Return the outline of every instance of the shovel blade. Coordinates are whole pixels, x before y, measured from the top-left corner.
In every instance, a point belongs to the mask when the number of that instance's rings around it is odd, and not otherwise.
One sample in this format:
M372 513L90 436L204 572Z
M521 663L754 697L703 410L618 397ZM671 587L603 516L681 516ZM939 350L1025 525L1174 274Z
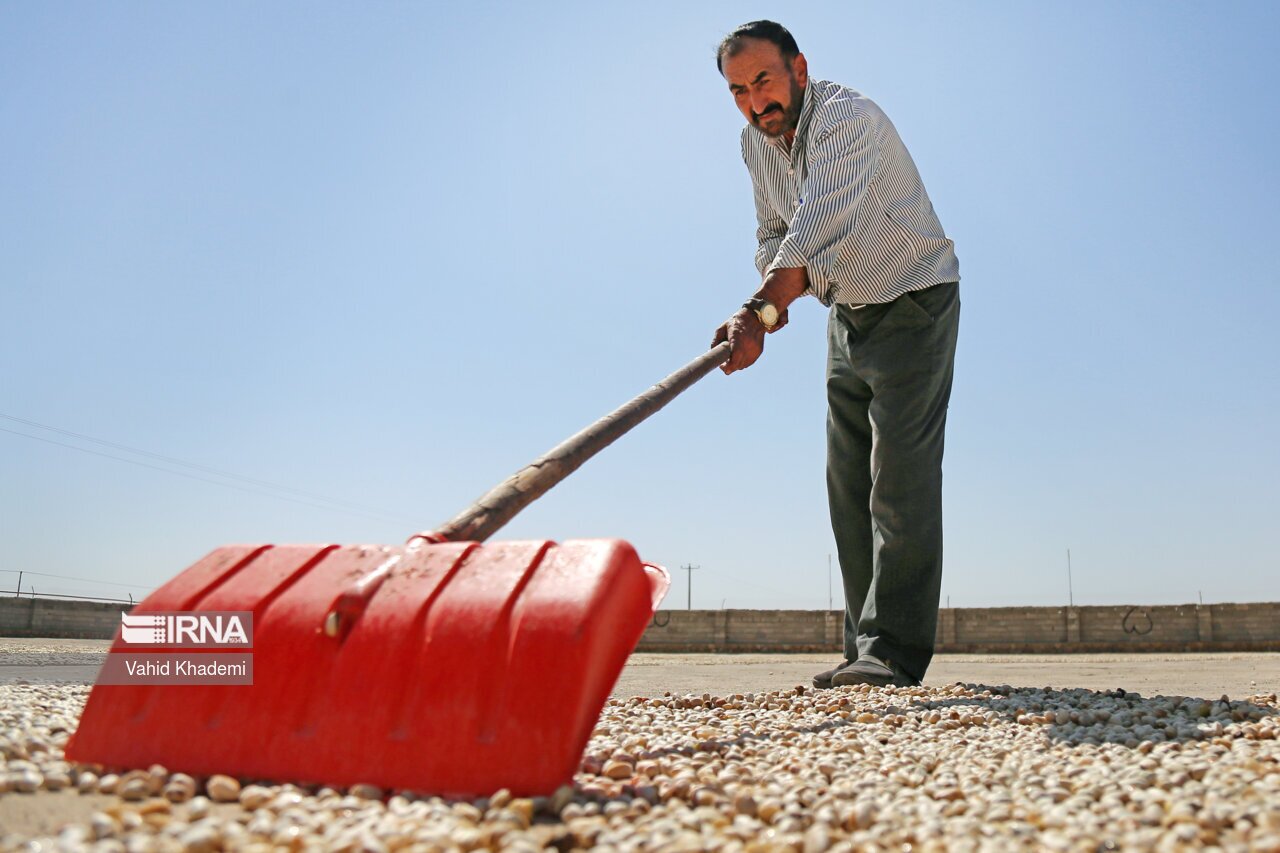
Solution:
M159 765L185 773L343 786L366 782L388 789L476 797L504 787L519 795L547 794L571 780L603 704L671 581L665 570L643 563L629 544L620 540L431 543L412 547L309 545L228 546L214 551L141 602L131 615L170 611L251 611L253 615L253 684L95 684L66 753L70 760L119 768ZM135 651L117 634L111 655Z

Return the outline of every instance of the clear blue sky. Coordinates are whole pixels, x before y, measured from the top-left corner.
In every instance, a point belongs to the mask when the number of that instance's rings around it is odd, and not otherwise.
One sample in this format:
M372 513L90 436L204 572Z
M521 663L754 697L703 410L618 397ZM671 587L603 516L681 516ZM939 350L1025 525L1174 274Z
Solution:
M0 10L0 413L375 510L371 515L0 418L0 590L24 570L151 587L223 542L395 542L447 518L518 467L704 350L715 327L755 289L753 208L737 139L742 121L713 65L713 45L736 23L775 15L794 31L814 75L860 88L888 111L913 155L961 261L963 313L945 466L946 558L943 592L953 606L1066 603L1069 547L1077 604L1273 600L1280 596L1278 267L1279 7L1273 3L550 4L7 3ZM620 537L677 573L669 605L685 606L685 563L695 564L694 607L825 608L831 551L823 476L825 309L809 299L749 372L707 379L523 513L500 538ZM36 576L37 591L142 592Z

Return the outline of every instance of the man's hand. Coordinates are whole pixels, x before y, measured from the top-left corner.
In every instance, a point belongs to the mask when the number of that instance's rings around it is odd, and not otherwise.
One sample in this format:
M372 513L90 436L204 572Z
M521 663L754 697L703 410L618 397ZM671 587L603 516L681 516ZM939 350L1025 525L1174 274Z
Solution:
M728 361L720 367L727 374L749 367L759 358L763 351L765 332L777 332L788 323L788 305L802 294L807 286L807 274L804 267L796 268L779 268L769 271L756 295L772 303L779 311L778 322L767 331L754 311L746 307L742 308L717 329L712 344L713 348L726 340L731 344L731 355Z
M763 352L765 328L753 310L743 307L717 329L712 344L712 348L727 340L732 348L730 358L721 366L721 370L727 374L746 368L755 363ZM785 323L780 315L779 322L775 327L775 331Z

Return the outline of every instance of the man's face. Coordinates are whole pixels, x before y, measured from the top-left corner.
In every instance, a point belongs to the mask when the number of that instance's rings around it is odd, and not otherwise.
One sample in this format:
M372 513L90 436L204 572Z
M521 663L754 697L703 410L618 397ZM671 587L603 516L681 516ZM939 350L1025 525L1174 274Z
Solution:
M739 109L749 122L767 136L775 137L794 134L803 102L804 89L807 85L807 63L802 54L788 62L773 42L745 37L738 41L735 53L722 57L722 72Z

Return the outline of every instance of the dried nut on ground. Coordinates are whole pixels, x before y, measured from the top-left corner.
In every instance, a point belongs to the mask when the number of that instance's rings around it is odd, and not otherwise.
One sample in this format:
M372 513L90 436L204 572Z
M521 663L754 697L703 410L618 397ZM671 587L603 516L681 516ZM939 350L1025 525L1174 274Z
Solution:
M162 765L154 764L148 769L147 774L150 795L159 795L163 790L169 778L169 770Z
M206 783L206 791L209 799L215 802L233 802L239 799L241 794L241 787L239 781L231 777L219 774L210 777Z
M120 780L118 775L109 773L101 776L98 782L98 792L104 794L114 794L118 787Z
M187 803L186 812L187 822L194 823L208 816L210 812L210 807L211 803L209 798L202 796L196 796Z
M383 795L381 788L371 784L362 784L353 785L349 790L349 794L363 800L381 800Z
M10 786L13 791L21 793L33 793L39 789L43 782L43 778L39 771L25 769L14 774L10 774L9 779Z
M706 787L699 787L692 792L692 798L695 805L700 806L712 806L721 801L722 797L717 792L710 788Z
M612 779L619 780L630 778L634 773L634 769L632 765L624 761L612 760L604 764L602 775Z
M804 853L824 853L831 845L830 832L824 824L816 824L804 833L803 846Z
M533 800L526 798L517 798L512 800L507 809L517 816L525 828L531 825L536 810Z
M64 771L56 770L45 774L44 780L44 787L50 791L59 791L71 786L71 779L69 774Z
M767 823L772 823L775 818L782 810L781 803L773 799L769 799L759 804L757 808L757 813L760 819Z
M86 794L94 792L98 789L99 778L94 772L85 771L80 773L75 785L81 794Z
M137 808L138 813L145 816L151 814L170 814L172 807L166 799L154 798L146 801Z
M736 813L752 817L756 816L757 812L757 804L754 798L749 794L744 793L735 797L733 801L733 808Z
M249 785L241 790L239 796L239 801L242 807L250 811L258 810L272 799L273 795L271 791L264 787L256 785Z
M70 825L62 829L58 835L58 847L62 850L76 851L84 849L90 839L90 830L84 826Z
M146 799L151 794L149 778L146 773L132 772L122 777L116 791L117 795L127 801L134 802Z
M178 837L178 841L185 853L212 853L219 849L222 840L218 831L212 826L202 822L187 829Z
M571 803L574 797L574 788L569 785L561 785L553 794L549 799L548 808L549 812L553 814L560 814L569 803Z
M163 791L165 798L173 803L185 802L191 799L196 793L196 782L191 776L181 773L176 773L170 778Z
M478 823L483 819L484 815L478 808L470 803L464 802L460 802L453 805L452 812L457 818L472 824Z
M304 800L303 795L294 790L282 790L275 795L267 805L268 808L276 812L282 812L287 809L296 807L302 804Z
M384 805L346 792L289 785L233 787L247 807L215 809L203 795L174 804L167 792L187 784L181 773L167 777L166 796L129 804L116 799L100 812L47 838L0 838L0 849L52 849L96 853L249 851L303 853L504 849L516 853L592 845L603 851L662 850L782 851L933 850L1169 850L1280 850L1280 774L1274 773L1280 746L1273 738L1280 716L1275 697L1209 703L1207 717L1194 715L1202 700L957 684L924 688L844 688L830 692L774 691L754 696L612 700L606 704L584 754L595 759L599 773L583 774L548 798L526 799L502 790L472 801L395 793ZM0 787L26 772L49 777L68 770L54 725L13 711L15 694L34 709L50 707L52 688L0 686ZM102 784L103 768L80 765L72 777L91 790ZM32 762L25 745L31 733L49 744ZM603 770L615 762L633 769L634 776L613 778ZM87 690L66 699L70 720ZM137 772L113 781L120 788L137 784Z
M121 824L115 817L104 812L94 812L90 819L90 827L93 838L99 840L114 837L121 829Z
M657 787L653 785L637 785L635 788L636 797L650 805L656 804L659 800L659 796Z

